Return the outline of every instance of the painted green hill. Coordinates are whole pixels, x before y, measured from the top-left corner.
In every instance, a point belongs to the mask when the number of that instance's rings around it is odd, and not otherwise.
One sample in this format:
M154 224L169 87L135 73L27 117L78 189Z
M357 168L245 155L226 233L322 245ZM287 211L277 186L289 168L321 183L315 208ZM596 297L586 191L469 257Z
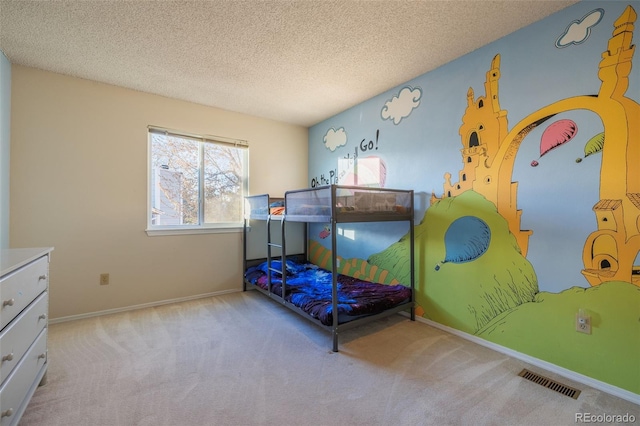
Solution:
M498 316L476 334L489 341L555 364L633 392L640 395L640 287L624 282L606 282L596 287L586 288L573 287L560 293L539 292L532 303L525 303ZM591 335L575 332L575 316L579 309L583 309L591 316L592 330Z
M513 236L509 231L507 222L498 214L495 205L471 190L458 196L441 200L428 209L423 220L415 229L417 314L454 328L473 334L499 315L523 303L532 301L538 291L537 278L531 264L522 255ZM490 240L484 252L473 260L442 262L451 256L451 247L447 247L445 235L455 221L464 217L471 217L485 224L490 231ZM369 257L369 263L390 271L401 282L409 282L408 237L406 236L385 250ZM477 253L476 242L470 237L470 253Z

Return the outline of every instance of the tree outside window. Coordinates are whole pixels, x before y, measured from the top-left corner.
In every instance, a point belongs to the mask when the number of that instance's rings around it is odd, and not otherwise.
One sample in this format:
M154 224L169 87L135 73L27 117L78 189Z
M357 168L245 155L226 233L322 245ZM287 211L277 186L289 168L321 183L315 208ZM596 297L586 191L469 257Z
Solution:
M160 229L209 228L242 226L243 202L248 186L247 179L248 149L246 143L219 141L212 138L190 136L154 129L149 129L150 174L149 203L149 229Z

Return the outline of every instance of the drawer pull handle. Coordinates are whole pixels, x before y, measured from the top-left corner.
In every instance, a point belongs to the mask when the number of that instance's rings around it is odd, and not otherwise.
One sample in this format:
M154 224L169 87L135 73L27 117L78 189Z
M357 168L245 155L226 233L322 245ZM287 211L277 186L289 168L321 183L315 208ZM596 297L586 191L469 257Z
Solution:
M12 416L13 412L13 410L14 409L10 408L6 410L1 412L0 417L8 417Z
M42 353L38 355L37 359L45 359L46 357L46 353Z
M13 299L10 299L3 301L3 307L8 306L13 306L15 302L15 299L11 298Z
M47 276L45 275L41 275L38 277L38 281L45 280L46 280Z
M45 320L46 318L46 314L41 314L38 318L38 320Z
M15 358L14 357L13 353L9 353L9 354L2 357L2 362L7 361L11 361Z

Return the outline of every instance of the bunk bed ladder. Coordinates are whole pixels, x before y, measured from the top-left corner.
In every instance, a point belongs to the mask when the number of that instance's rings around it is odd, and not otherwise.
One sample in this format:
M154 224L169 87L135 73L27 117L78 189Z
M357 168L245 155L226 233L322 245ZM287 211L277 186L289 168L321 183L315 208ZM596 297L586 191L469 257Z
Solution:
M249 224L248 222L248 218L246 216L243 221L243 271L247 271L247 228ZM243 291L247 291L247 284L245 279L243 275Z
M285 301L286 289L287 285L286 281L287 277L286 264L287 259L285 229L286 222L285 220L286 216L283 215L281 218L281 243L280 247L281 251L281 269L280 271L282 279L282 294L283 302Z
M282 290L283 300L284 300L286 281L286 275L285 271L286 265L285 242L284 233L284 218L280 219L281 225L281 244L274 243L272 239L271 225L272 219L271 214L267 218L266 229L267 227L267 273L268 291L270 295L272 292L272 272L280 273L282 278ZM273 248L280 248L281 268L279 269L272 266L273 257L272 252Z

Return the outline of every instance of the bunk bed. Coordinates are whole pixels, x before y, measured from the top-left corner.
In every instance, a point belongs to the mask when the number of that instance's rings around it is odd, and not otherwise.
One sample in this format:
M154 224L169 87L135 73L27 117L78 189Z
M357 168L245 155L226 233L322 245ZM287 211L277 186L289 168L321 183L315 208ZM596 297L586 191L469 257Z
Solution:
M285 192L283 209L281 199L273 199L267 194L246 197L244 229L244 273L243 291L251 287L284 305L332 333L334 353L338 351L338 333L346 329L403 311L410 311L410 319L415 321L414 300L414 250L413 191L336 185L318 187ZM396 285L374 283L339 273L337 225L341 223L384 222L406 221L409 225L409 249L410 282ZM326 270L308 261L308 235L311 224L329 224L331 240L331 270ZM247 240L251 223L264 222L266 226L266 258L248 258ZM289 253L287 246L289 234L288 228L293 223L304 223L305 230L301 237L305 240L302 253Z

